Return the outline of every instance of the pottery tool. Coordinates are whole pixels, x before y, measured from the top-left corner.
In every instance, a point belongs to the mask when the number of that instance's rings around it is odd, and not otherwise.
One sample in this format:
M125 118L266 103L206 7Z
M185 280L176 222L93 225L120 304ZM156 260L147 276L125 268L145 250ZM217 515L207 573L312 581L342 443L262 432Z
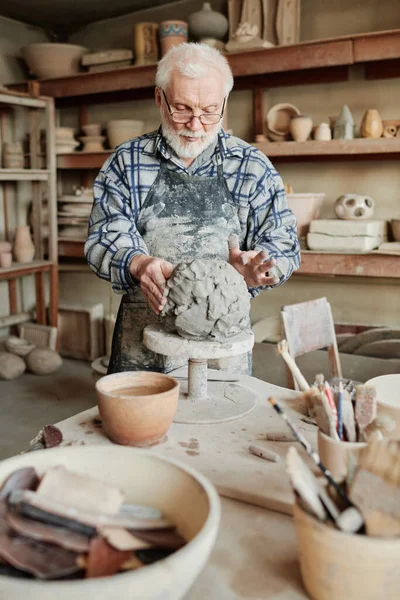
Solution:
M288 343L285 339L278 342L277 347L277 352L281 355L292 374L299 386L302 391L309 391L310 387L304 376L302 374L293 357L289 354Z
M358 385L356 386L355 403L355 415L356 421L361 433L375 418L377 409L376 390L374 386Z
M357 440L355 420L353 405L350 393L344 389L342 399L343 424L344 436L348 442L356 442Z
M340 381L337 399L337 413L338 425L337 429L339 438L341 440L343 440L343 385Z
M288 433L278 432L280 433L266 433L266 441L282 442L289 443L296 442L297 440L294 436Z
M322 472L330 484L335 490L346 506L350 506L352 503L334 479L331 473L326 468L321 461L319 456L308 441L302 434L279 405L274 398L270 397L268 400L278 414L283 418L294 435L312 459Z
M326 396L328 400L329 405L335 424L335 429L337 429L337 424L338 418L336 406L332 389L327 381L324 384L324 391Z
M254 454L254 455L269 461L277 463L280 461L280 456L276 453L269 450L267 450L255 445L250 445L248 449L250 453Z
M323 392L324 391L324 387L325 379L323 374L317 374L315 378L315 383L319 390L319 391Z
M358 467L350 486L349 494L352 501L360 510L364 517L367 534L373 536L391 537L400 535L400 442L392 440L374 441L362 449L358 456Z

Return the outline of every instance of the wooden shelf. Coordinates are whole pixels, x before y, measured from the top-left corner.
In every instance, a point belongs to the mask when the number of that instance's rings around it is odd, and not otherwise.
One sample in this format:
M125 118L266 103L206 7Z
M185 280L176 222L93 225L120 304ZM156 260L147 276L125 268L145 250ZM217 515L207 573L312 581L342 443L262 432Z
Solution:
M0 181L47 181L49 177L49 171L44 169L0 169Z
M84 258L84 241L78 240L68 240L64 238L59 238L58 243L58 252L60 257Z
M5 279L16 277L23 275L27 275L42 271L46 271L52 269L50 268L55 267L54 263L48 260L35 260L28 263L19 263L15 262L8 268L0 268L0 280Z
M313 141L299 142L288 141L286 142L272 142L254 143L254 146L258 148L270 158L289 161L306 160L330 160L335 159L344 160L344 158L357 160L374 159L384 156L385 159L400 159L400 139L388 139L384 138L374 139L359 139L347 140Z
M391 30L304 42L288 46L281 46L226 55L234 75L236 88L272 87L316 82L346 80L348 67L356 63L379 63L379 68L369 72L370 77L378 77L381 70L384 77L399 75L399 65L396 61L400 58L400 30ZM60 105L65 99L81 103L87 101L104 101L117 93L130 95L137 98L149 96L153 91L156 69L155 64L147 66L131 66L121 69L92 73L88 72L62 78L42 80L37 82L41 94L55 98ZM33 82L22 82L10 85L10 89L21 92L26 91ZM381 68L386 62L391 64L389 69Z
M104 150L106 151L93 153L83 152L76 152L57 155L57 169L100 169L103 165L105 161L111 154L113 150Z
M300 269L295 274L296 276L307 275L326 277L339 276L366 277L370 277L394 279L400 279L400 256L387 255L374 253L358 254L336 254L320 253L308 251L302 251L301 256L302 261Z

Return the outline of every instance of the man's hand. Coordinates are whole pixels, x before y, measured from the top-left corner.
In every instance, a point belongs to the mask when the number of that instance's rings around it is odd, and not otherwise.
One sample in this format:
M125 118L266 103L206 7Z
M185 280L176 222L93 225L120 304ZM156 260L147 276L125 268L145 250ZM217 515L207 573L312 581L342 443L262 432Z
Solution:
M171 263L162 259L140 254L134 257L130 262L129 269L132 276L140 282L140 287L153 311L157 314L161 312L167 300L163 295L166 281L172 274L174 267Z
M274 285L278 283L279 279L275 276L270 276L269 271L277 264L273 258L268 260L268 253L264 250L259 252L253 251L242 251L238 248L229 248L229 262L244 278L248 287L261 287Z

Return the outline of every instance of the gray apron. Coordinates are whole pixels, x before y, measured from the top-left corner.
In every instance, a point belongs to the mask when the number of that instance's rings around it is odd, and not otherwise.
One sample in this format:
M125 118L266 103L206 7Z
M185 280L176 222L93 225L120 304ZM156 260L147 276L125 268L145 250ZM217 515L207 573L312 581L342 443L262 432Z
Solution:
M218 164L216 177L203 177L169 170L165 161L161 160L159 173L146 198L138 218L137 227L147 246L150 255L164 259L175 265L180 262L193 260L197 258L229 260L228 239L230 234L235 233L241 237L238 209L232 198L224 178L222 164ZM122 297L114 332L108 373L132 370L148 370L166 373L185 364L187 360L174 358L154 353L143 345L143 330L147 325L161 322L161 317L152 312L138 284L129 292ZM233 358L233 363L226 359L222 365L214 364L209 366L238 371L237 365L241 365L241 371L247 373L251 370L251 354Z

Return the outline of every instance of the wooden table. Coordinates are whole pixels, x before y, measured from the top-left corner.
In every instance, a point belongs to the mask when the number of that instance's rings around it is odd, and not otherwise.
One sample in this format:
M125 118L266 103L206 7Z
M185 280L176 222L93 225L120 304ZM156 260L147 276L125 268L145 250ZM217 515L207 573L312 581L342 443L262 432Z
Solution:
M240 376L237 380L257 395L257 406L251 413L240 419L226 423L209 425L173 424L168 432L167 439L150 450L160 455L177 459L199 470L213 482L222 497L222 522L216 544L205 569L187 595L185 600L229 600L247 598L254 600L298 600L307 598L300 580L295 530L292 518L286 514L291 512L292 495L285 469L284 457L291 443L265 441L265 434L289 433L287 427L269 405L268 397L272 395L283 404L290 415L312 443L316 444L315 428L299 420L306 410L300 393L272 385L252 377ZM64 438L63 445L111 444L96 419L98 412L96 407L58 423ZM275 451L282 457L280 463L271 463L254 456L247 451L250 442ZM181 370L174 375L183 374Z

